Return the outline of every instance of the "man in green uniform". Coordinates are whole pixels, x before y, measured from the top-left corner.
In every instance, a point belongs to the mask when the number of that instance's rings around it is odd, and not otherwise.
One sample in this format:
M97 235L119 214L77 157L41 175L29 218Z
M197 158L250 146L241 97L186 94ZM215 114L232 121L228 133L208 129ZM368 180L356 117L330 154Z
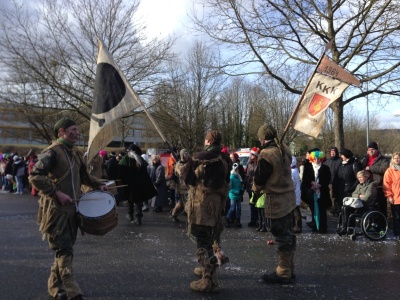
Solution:
M74 120L63 118L54 125L54 135L57 140L42 152L29 177L31 183L40 193L38 220L41 232L47 240L50 248L56 253L48 281L48 293L55 299L72 299L76 300L83 299L81 290L75 280L72 266L73 252L73 247L77 237L79 220L74 202L81 197L81 185L86 185L95 189L108 190L107 186L88 173L82 156L73 145L79 139L79 130Z
M278 246L278 265L275 272L263 275L262 279L267 283L289 284L293 282L294 276L294 254L296 246L296 237L292 231L292 211L296 207L294 186L291 175L291 165L292 155L290 150L287 146L280 143L277 137L276 129L270 125L264 124L259 129L257 134L261 144L261 151L258 160L253 183L253 191L258 194L262 193L266 193L265 208L265 212L266 218L271 218L271 231Z

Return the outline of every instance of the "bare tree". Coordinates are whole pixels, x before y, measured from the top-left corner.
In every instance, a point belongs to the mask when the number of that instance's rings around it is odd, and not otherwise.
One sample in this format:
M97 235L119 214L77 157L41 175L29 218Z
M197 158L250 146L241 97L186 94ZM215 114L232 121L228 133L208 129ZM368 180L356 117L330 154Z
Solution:
M118 0L44 0L33 8L15 0L12 6L1 11L0 32L0 63L6 76L2 79L3 83L1 88L2 98L10 103L21 103L27 94L31 97L23 105L57 108L65 112L75 112L88 120L91 112L97 54L97 37L101 38L108 47L122 71L139 95L150 94L163 70L162 64L170 58L170 50L174 39L156 40L147 40L144 34L144 26L133 19L139 4L139 0L128 1ZM39 89L46 102L37 101L36 95ZM32 119L32 126L45 127ZM17 93L23 89L23 93Z
M331 53L332 59L340 65L360 77L363 84L368 82L368 89L349 88L344 96L331 105L335 117L334 122L335 144L344 147L343 113L345 105L356 99L375 93L380 96L377 105L388 97L399 97L400 63L400 25L398 18L400 11L399 0L366 1L362 0L334 1L330 0L317 1L313 0L203 0L202 3L205 13L201 14L193 10L191 15L195 29L201 31L226 48L229 57L218 66L230 74L261 74L280 83L281 87L296 95L301 94L302 86L298 86L295 80L300 77L306 82L320 55L325 44L334 39ZM283 66L289 68L292 72L283 72Z
M185 60L177 61L169 66L169 70L168 77L159 86L156 91L153 101L156 105L152 106L152 111L163 129L168 141L175 145L180 145L193 151L201 148L204 143L204 136L206 131L212 128L213 124L211 117L215 104L223 82L219 72L213 66L216 64L217 56L201 42L197 41L190 49Z

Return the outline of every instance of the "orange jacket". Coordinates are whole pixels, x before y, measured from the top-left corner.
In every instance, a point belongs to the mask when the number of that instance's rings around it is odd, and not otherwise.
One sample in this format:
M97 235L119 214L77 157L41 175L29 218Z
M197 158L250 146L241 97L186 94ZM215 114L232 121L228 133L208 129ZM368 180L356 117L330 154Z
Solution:
M384 174L383 183L383 191L386 198L393 198L394 200L394 204L400 204L400 171L399 171L391 166L386 170Z

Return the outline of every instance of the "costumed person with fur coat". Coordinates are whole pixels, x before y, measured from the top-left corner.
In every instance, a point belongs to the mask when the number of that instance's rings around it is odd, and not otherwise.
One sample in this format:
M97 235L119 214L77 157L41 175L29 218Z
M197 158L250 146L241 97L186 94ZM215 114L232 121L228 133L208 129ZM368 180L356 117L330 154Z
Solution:
M201 266L194 269L194 273L202 278L201 279L190 283L190 288L195 291L202 292L218 292L217 268L227 261L220 248L220 236L223 229L222 220L222 213L225 207L229 183L229 158L221 152L221 135L217 130L212 130L206 134L204 145L204 150L196 154L185 166L182 171L183 176L185 183L189 186L188 199L186 206L186 211L188 215L188 234L196 240L197 248L196 257Z

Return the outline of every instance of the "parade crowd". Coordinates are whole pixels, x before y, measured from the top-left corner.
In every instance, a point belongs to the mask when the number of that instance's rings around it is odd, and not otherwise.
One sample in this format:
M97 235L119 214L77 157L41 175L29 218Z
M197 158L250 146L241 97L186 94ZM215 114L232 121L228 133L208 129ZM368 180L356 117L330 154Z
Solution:
M126 151L118 153L101 150L89 164L85 164L85 154L81 154L74 145L79 136L79 129L72 119L61 119L55 124L54 131L55 142L38 155L32 152L23 157L15 153L0 155L0 169L2 190L15 194L20 194L29 189L32 196L39 197L38 223L41 231L54 253L48 284L49 296L55 299L83 299L83 294L75 279L72 265L74 244L80 229L85 231L77 215L75 201L88 191L111 191L105 181L113 181L124 187L113 191L117 206L127 203L126 219L135 226L143 226L143 215L151 209L156 213L169 211L171 222L180 222L184 216L187 220L188 233L196 243L196 255L199 265L193 271L200 279L190 283L190 289L200 292L218 292L218 268L230 260L221 248L221 235L224 227L242 228L241 208L244 194L249 196L250 216L247 225L260 232L271 232L277 246L277 267L273 272L262 276L264 282L270 284L290 284L296 281L295 267L296 235L303 232L301 208L310 209L312 219L306 223L315 233L326 234L328 229L328 213L338 218L337 234L345 235L348 216L356 211L360 213L375 209L388 218L388 211L393 219L393 232L396 239L400 239L400 152L393 152L391 159L380 153L378 144L371 141L366 150L366 155L359 159L348 149L339 150L333 146L329 151L329 157L318 148L308 150L304 159L298 161L287 146L280 142L275 128L268 124L261 126L257 133L261 146L251 148L249 161L245 167L241 165L238 154L222 145L222 135L216 130L211 130L205 137L203 151L192 154L186 149L172 148L167 165L163 166L159 155L147 155L133 143ZM356 198L362 203L358 209L342 203L349 197Z

